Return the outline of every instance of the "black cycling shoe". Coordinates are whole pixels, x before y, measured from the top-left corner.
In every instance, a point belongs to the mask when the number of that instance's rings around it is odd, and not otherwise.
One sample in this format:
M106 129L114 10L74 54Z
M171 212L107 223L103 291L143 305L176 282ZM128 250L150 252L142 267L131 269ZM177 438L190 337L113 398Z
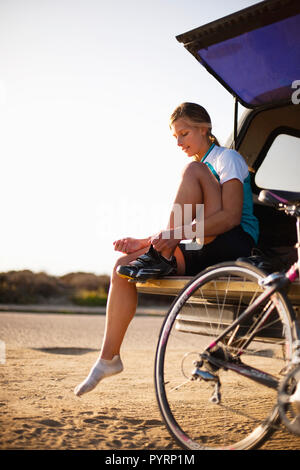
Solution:
M135 277L140 269L145 265L145 262L148 262L151 258L152 260L151 254L152 252L151 248L153 248L151 244L150 248L147 253L144 254L139 257L128 265L118 266L117 270L116 271L119 276L125 278L131 279L135 279Z
M122 266L117 267L117 274L121 277L132 279L136 281L144 281L151 278L156 278L171 275L176 273L177 266L176 259L174 255L170 261L165 258L150 245L150 248L148 252L142 255L128 265Z
M139 267L136 263L136 265L130 264L131 265L127 265L121 266L123 265L118 266L116 271L119 276L123 278L127 278L130 280L135 279L135 276L138 272L140 268ZM134 263L139 261L139 258L137 258Z

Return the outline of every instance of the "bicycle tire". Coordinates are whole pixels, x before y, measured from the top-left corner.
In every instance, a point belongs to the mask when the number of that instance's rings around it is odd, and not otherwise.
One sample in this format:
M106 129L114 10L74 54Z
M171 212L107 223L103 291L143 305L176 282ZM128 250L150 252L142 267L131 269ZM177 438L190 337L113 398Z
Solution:
M278 403L279 413L281 421L290 433L295 435L300 436L300 416L299 393L299 387L297 393L297 399L295 399L295 393L297 389L297 385L300 381L300 365L294 365L291 369L284 378L284 379L280 385L278 392Z
M260 385L253 381L233 372L220 369L217 373L221 384L222 396L220 404L214 404L209 401L208 383L202 380L191 380L192 360L199 358L201 343L204 350L225 326L232 323L241 313L258 295L261 290L258 283L267 275L252 265L240 262L233 263L221 263L206 269L191 280L179 294L172 304L161 328L155 356L155 392L161 414L167 428L173 437L182 448L191 450L222 449L235 449L239 450L258 448L271 435L278 420L277 391ZM275 292L270 301L274 308L271 317L257 333L255 340L246 348L242 357L246 364L257 368L263 364L263 370L279 378L292 358L293 329L294 313L289 301L284 292ZM249 334L250 325L241 325L231 346L223 344L232 355ZM216 314L221 312L221 318L216 329ZM253 317L259 318L262 313L260 308ZM254 405L248 406L253 395ZM249 298L249 285L253 287Z

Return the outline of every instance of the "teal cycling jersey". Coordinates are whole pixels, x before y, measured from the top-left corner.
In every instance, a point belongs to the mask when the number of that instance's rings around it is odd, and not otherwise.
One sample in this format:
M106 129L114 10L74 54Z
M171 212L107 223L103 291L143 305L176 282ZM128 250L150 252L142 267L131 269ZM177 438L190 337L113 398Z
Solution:
M205 163L218 180L221 185L232 179L239 179L243 185L243 203L241 225L244 230L251 235L256 244L259 236L259 224L257 219L253 213L253 200L248 167L242 156L235 150L217 146L213 144L204 156L201 161Z

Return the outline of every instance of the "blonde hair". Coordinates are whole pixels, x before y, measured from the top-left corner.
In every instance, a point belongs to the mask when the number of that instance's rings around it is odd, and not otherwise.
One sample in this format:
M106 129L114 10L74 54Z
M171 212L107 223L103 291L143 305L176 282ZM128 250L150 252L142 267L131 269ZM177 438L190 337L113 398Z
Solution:
M220 145L217 139L211 132L212 126L210 117L208 113L205 108L200 105L196 104L197 103L184 102L175 109L171 115L170 120L170 128L174 122L180 118L187 118L195 123L199 125L200 124L208 128L207 136L209 140L219 146Z

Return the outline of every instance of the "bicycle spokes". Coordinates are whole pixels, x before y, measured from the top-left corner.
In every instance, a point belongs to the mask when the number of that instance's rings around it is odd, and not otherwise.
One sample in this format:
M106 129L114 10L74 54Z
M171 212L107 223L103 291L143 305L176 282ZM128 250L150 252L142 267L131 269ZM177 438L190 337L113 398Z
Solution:
M278 396L278 403L280 416L282 421L289 431L296 435L300 436L300 366L293 368L286 376L279 389Z
M164 419L170 431L183 447L190 449L203 448L216 449L225 447L243 449L255 446L274 430L277 414L276 408L278 383L282 377L281 372L292 357L292 333L289 312L280 296L271 291L263 291L259 284L260 276L254 271L238 266L222 266L213 268L193 280L173 305L162 328L156 359L156 387L159 405Z

